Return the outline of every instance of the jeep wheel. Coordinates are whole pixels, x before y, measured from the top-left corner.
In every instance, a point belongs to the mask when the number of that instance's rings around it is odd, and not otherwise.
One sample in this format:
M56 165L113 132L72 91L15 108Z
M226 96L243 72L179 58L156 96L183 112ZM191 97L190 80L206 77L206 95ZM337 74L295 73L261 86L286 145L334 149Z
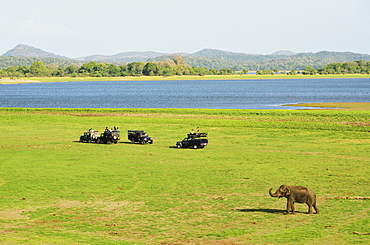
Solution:
M98 138L96 141L97 144L100 144L101 142L100 138L99 140Z
M181 144L177 144L177 148L179 149L183 147L182 146Z
M193 149L197 149L198 147L195 143L193 146Z

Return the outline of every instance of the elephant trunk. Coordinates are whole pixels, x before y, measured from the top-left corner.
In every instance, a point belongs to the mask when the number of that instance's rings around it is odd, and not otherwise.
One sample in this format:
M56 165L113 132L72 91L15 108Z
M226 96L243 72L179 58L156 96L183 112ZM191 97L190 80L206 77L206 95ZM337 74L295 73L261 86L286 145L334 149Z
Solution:
M280 196L276 193L272 193L272 189L274 188L270 188L269 191L270 196L273 197L277 197Z

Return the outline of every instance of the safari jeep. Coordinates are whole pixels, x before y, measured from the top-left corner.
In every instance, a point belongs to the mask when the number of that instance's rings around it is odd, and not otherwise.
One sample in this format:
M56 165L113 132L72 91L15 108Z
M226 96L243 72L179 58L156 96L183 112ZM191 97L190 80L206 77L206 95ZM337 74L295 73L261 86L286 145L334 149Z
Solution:
M128 140L132 143L136 143L145 144L147 143L152 144L153 142L153 141L152 137L149 137L147 133L143 131L139 130L128 130Z
M188 134L187 138L185 138L181 141L178 141L176 144L177 148L191 148L195 149L199 148L203 148L208 145L208 139L206 139L207 135L207 133L194 133L192 134Z
M110 144L112 143L117 144L120 139L120 132L117 130L105 130L96 141L96 143L101 144L101 143L106 144Z
M80 136L80 142L86 142L88 143L93 142L97 142L95 141L99 138L99 134L98 131L93 131L92 130L84 132L84 134Z

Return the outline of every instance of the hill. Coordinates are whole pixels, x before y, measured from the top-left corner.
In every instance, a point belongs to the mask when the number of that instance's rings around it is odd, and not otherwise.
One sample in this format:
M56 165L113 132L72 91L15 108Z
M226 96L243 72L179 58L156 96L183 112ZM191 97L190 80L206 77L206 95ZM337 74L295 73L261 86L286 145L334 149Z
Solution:
M1 56L7 57L11 56L20 57L45 57L49 58L66 59L70 59L66 57L58 55L48 52L44 51L44 50L27 45L23 44L19 44L14 48L8 51L4 54Z
M296 55L297 53L292 51L286 50L281 50L277 51L271 54L274 55L283 55L287 56Z
M82 62L63 56L57 55L53 53L44 51L44 50L27 45L19 44L14 48L8 51L4 54L0 56L0 68L6 68L14 66L29 66L35 61L39 61L43 62L48 65L51 64L55 64L59 66L66 66L74 64L77 65L81 65Z
M209 49L205 49L198 52L185 56L185 62L190 65L196 67L203 67L219 69L226 68L230 68L234 70L240 70L244 69L253 70L271 70L275 69L282 70L290 70L294 69L298 70L302 70L307 66L311 66L317 69L334 62L344 62L360 60L370 60L370 55L366 54L361 54L349 52L336 52L322 51L315 53L301 53L293 54L293 52L275 52L274 54L268 55L249 54L229 52L225 51Z
M82 61L86 62L93 61L102 62L100 61L109 62L121 62L125 63L136 62L145 62L149 59L165 55L170 55L166 53L160 53L149 51L145 51L147 52L124 52L109 56L105 55L95 55L84 57L78 58L76 59Z
M59 55L49 52L44 51L44 50L27 45L19 44L14 48L8 51L4 54L0 56L0 68L5 68L13 66L29 66L35 61L40 61L46 64L67 65L75 64L80 65L91 61L108 63L118 65L125 64L133 62L147 62L149 59L170 54L165 53L161 53L149 51L143 52L124 52L113 55L93 55L74 59Z
M184 62L191 66L199 68L204 67L208 69L213 68L219 70L223 68L229 68L235 70L274 70L274 69L287 71L292 69L303 70L307 66L311 66L317 69L321 68L331 63L363 60L370 61L370 55L348 52L336 52L322 51L314 53L297 53L285 50L272 53L267 55L239 53L214 49L204 49L191 54L182 54L184 58ZM94 55L73 59L48 52L27 45L21 44L0 56L0 68L6 68L12 66L24 65L29 66L35 61L41 61L47 64L66 65L87 63L91 61L108 63L110 64L119 65L136 62L161 61L165 59L169 59L171 54L167 53L160 53L151 51L141 52L124 52L113 55Z

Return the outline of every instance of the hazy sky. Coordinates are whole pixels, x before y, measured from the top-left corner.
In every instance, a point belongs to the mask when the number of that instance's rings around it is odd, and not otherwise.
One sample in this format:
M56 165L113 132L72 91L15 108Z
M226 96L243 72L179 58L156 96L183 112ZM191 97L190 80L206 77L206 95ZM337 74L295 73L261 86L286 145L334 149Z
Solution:
M16 0L8 1L2 0L0 15L0 55L20 44L27 44L56 54L74 58L96 54L112 55L117 53L131 51L151 51L171 53L178 52L192 53L205 48L210 48L236 52L259 54L268 54L278 50L289 50L297 52L340 51L347 51L370 54L370 0L247 0L104 0L65 0L61 1L43 0Z

